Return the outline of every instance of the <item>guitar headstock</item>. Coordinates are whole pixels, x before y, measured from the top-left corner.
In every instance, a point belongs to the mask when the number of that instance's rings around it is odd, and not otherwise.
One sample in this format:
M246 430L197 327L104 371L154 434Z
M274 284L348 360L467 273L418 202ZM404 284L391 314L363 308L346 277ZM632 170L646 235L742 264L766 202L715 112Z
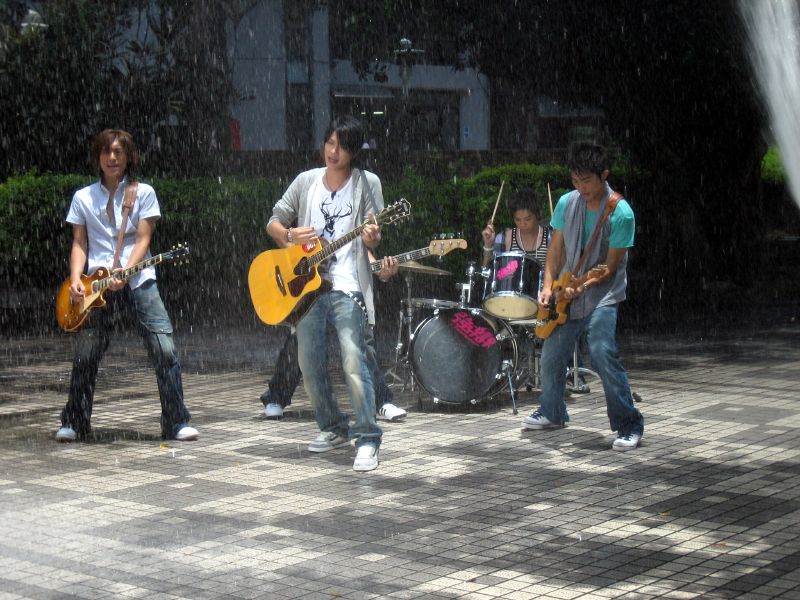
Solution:
M463 250L467 248L467 242L463 239L435 239L430 242L429 247L430 254L433 256L443 256L454 250L459 249Z
M389 224L409 217L411 213L411 204L404 197L397 202L383 209L375 218L379 224Z
M186 257L190 254L190 249L187 244L183 243L184 244L178 244L174 246L168 251L162 254L165 260L179 260Z

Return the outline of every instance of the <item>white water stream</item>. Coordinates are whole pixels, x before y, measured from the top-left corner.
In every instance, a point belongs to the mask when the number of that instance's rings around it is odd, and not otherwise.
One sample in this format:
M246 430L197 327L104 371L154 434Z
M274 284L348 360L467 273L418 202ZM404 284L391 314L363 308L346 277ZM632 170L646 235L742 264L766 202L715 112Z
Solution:
M760 91L768 110L772 132L779 148L787 178L788 188L796 204L800 207L800 17L797 0L739 0L739 9L748 32L750 56Z

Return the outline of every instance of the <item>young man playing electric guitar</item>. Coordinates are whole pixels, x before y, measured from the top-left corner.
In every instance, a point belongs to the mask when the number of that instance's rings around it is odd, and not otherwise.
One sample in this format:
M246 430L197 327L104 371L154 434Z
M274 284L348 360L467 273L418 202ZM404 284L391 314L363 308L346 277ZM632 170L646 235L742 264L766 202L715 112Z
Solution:
M326 265L330 268L322 275L330 288L322 291L296 324L299 363L306 392L313 406L320 433L309 445L309 452L325 452L347 445L354 438L357 452L353 465L355 471L368 471L377 468L382 431L376 423L374 388L366 354L365 327L375 322L371 271L367 249L375 249L380 241L380 228L376 221L363 226L360 237L338 249ZM362 146L364 139L362 126L355 118L348 117L332 121L326 132L322 151L325 167L302 172L292 183L274 208L266 230L279 247L320 244L323 239L329 242L346 237L346 233L371 220L383 209L382 187L378 176L354 167L352 161ZM355 419L355 425L349 426L349 416L343 413L334 397L327 361L327 333L329 324L333 326L338 337L345 378Z
M585 330L592 364L602 379L611 429L618 434L611 447L618 451L633 450L639 445L644 430L644 418L634 405L627 374L619 358L616 342L617 306L625 299L628 250L633 246L635 222L632 209L606 182L609 172L609 159L604 147L593 144L579 144L571 150L569 169L575 190L561 197L551 220L553 231L547 255L543 287L538 299L541 314L557 303L568 306L568 320L552 329L544 341L541 359L541 384L540 407L523 421L524 429L546 429L562 427L569 421L564 395L567 366L577 339Z
M161 211L153 188L132 178L138 166L138 151L130 134L122 130L108 129L96 135L90 156L102 175L99 181L75 192L66 220L74 227L70 258L70 297L74 304L82 303L91 290L87 290L82 275L87 266L90 273L105 267L120 279L112 279L107 289L120 295L127 283L121 278L123 267L131 267L151 256L150 243ZM198 431L189 425L190 415L184 404L181 369L173 339L173 328L160 296L154 267L147 267L129 279L130 295L144 340L155 369L161 404L161 430L163 438L185 441L198 439ZM86 324L78 333L67 403L61 414L62 425L55 435L58 441L67 443L90 436L94 392L99 363L107 349L114 316L112 306L94 311L86 320ZM123 208L129 199L133 201L132 208Z

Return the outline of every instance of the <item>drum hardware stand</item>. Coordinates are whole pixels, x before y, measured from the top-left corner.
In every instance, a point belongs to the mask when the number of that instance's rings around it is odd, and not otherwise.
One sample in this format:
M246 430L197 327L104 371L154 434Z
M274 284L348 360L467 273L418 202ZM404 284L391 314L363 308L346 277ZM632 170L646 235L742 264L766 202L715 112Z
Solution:
M415 388L414 378L412 374L408 356L414 312L414 308L411 301L411 274L405 274L404 278L406 290L406 296L401 303L401 308L399 312L397 341L395 349L395 358L394 365L385 372L385 376L390 379L389 388L398 387L402 384L401 390L405 391L407 387L413 392ZM403 370L403 376L398 372Z
M507 359L503 361L502 370L505 371L508 380L508 384L511 396L512 402L512 415L518 415L516 391L513 384L513 374L512 374L514 370L513 361Z
M525 334L528 344L529 350L527 356L527 366L520 369L520 373L516 379L517 384L516 389L519 390L524 385L527 391L541 388L541 380L540 353L537 348L537 338L533 332L526 329Z
M567 380L572 379L572 385L573 389L578 389L582 385L580 379L582 377L590 377L599 380L601 379L598 373L590 369L583 367L578 367L579 351L579 340L576 340L573 352L573 358L572 367L567 370Z

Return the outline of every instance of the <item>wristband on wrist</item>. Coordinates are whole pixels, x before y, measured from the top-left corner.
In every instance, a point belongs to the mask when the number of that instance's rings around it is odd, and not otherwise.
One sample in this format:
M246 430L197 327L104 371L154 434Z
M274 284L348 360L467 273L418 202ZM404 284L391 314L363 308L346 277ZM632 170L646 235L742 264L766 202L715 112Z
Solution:
M288 243L292 243L293 241L293 237L291 232L291 228L288 228L287 231L287 241Z
M484 252L489 253L493 252L493 248L491 247L484 247L483 250Z

